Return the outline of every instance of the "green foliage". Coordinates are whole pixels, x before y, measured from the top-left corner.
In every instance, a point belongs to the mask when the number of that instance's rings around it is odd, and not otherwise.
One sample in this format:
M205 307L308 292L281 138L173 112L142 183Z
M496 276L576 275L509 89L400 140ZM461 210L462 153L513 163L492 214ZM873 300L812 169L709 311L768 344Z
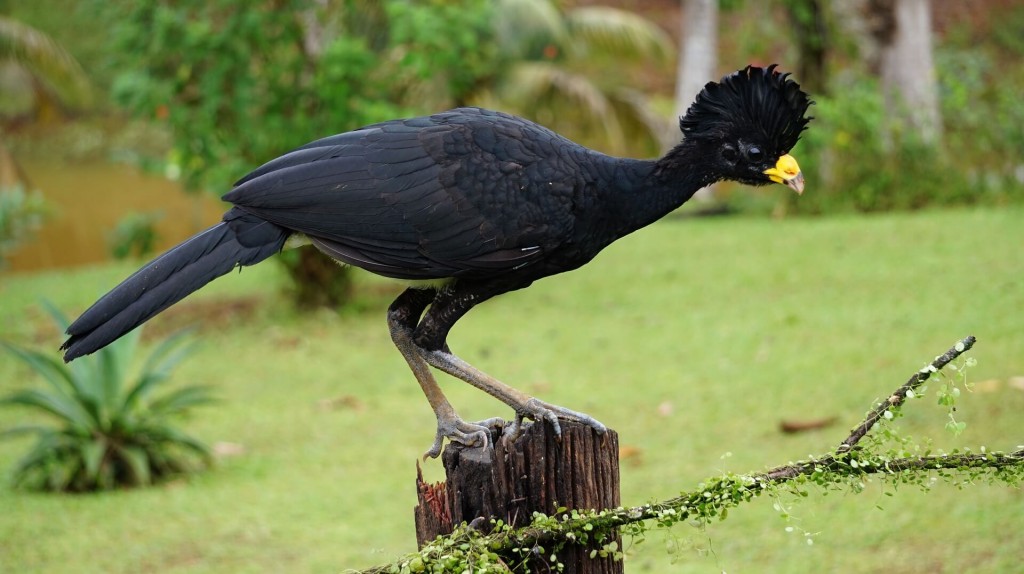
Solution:
M856 83L836 90L834 96L819 97L813 111L816 120L806 134L801 160L810 165L804 169L809 177L808 187L814 192L798 198L788 198L790 206L803 212L874 211L921 208L929 204L952 204L970 202L971 196L961 171L944 161L938 150L918 140L912 130L903 131L897 126L888 125L880 88L874 81L859 79Z
M795 153L806 176L809 193L799 197L785 197L787 211L803 213L832 213L844 211L879 211L920 208L930 203L954 203L964 198L948 196L963 193L964 187L956 184L957 174L944 173L938 154L934 149L916 140L914 134L895 132L887 142L887 120L880 88L875 81L859 77L857 82L834 91L835 96L815 96L816 106L811 110L815 118Z
M1024 7L1020 6L1009 7L992 25L991 36L995 46L1005 51L1013 58L1019 58L1024 55Z
M950 45L936 51L936 67L940 84L941 104L946 129L945 144L949 153L948 169L960 171L974 194L988 203L999 203L1019 199L1024 188L1024 164L1019 153L1024 147L1024 108L1020 104L1020 94L1024 89L1024 73L1019 66L1000 64L996 58L985 51Z
M350 274L334 260L324 256L311 245L306 245L293 249L286 249L277 256L277 260L283 265L292 281L288 291L297 308L304 310L323 308L337 309L342 305L350 302L353 282Z
M392 50L398 58L398 86L414 93L420 92L423 86L436 90L451 104L461 105L467 95L495 74L501 55L493 38L492 24L493 12L489 1L465 0L460 2L414 2L394 1L385 3ZM442 103L435 97L414 102L418 113L431 113L438 110L428 108Z
M115 259L123 259L134 256L141 257L149 255L153 252L158 236L154 225L164 216L159 212L134 212L125 216L119 221L108 239L111 253Z
M137 373L131 371L141 329L136 330L93 355L82 358L69 365L62 363L50 352L39 352L4 342L0 345L45 381L49 388L19 390L0 398L0 405L23 406L56 419L57 426L31 424L10 428L0 433L0 438L31 434L37 437L36 443L14 468L14 485L36 490L80 492L111 489L124 486L143 486L195 468L195 458L204 463L210 462L210 452L204 444L177 429L169 420L212 400L208 387L188 386L160 394L155 394L169 379L170 372L190 352L181 334L165 339L145 360ZM67 327L67 320L58 310L47 307L61 331Z
M488 3L480 1L414 3L393 0L384 3L384 11L352 1L324 7L308 0L244 2L232 0L169 2L162 0L146 0L129 4L114 36L126 59L125 71L114 81L116 99L138 114L166 121L175 135L173 162L179 163L186 186L224 191L241 173L311 140L399 116L427 111L413 88L418 83L440 88L442 96L456 99L489 71L497 51L488 41ZM364 10L375 16L367 21L356 13Z
M5 256L13 251L25 241L29 239L36 230L42 226L51 213L51 209L43 197L36 191L29 192L19 185L0 189L0 269L4 264Z

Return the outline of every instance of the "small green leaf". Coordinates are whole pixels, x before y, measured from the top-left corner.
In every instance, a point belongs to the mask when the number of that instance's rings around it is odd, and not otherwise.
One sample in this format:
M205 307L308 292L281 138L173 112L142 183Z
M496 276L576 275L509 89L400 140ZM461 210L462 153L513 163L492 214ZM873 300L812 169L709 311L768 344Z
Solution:
M946 423L945 428L956 436L959 436L963 432L967 425L967 422L951 420Z

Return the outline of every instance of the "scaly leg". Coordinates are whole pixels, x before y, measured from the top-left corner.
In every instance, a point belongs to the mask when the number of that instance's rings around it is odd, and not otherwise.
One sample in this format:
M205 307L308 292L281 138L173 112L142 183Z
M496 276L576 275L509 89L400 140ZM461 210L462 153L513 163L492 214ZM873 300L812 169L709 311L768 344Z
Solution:
M423 456L435 458L440 454L444 437L468 446L486 446L489 441L490 431L489 427L498 421L494 419L477 424L465 422L460 418L443 393L430 371L427 363L422 356L422 350L413 342L413 329L423 310L433 298L435 290L408 289L390 306L388 313L388 323L391 336L397 348L402 354L420 385L437 419L437 429L434 442Z
M527 418L537 421L546 421L551 424L556 436L561 436L559 418L576 421L589 426L602 434L607 430L604 425L589 415L542 401L506 384L478 369L447 350L431 351L420 349L423 360L442 371L462 380L496 398L512 408L516 414L516 421L509 429L514 437L522 428L522 419Z
M451 326L475 305L499 293L529 285L525 284L502 285L494 283L475 283L459 281L436 293L429 309L416 327L413 343L423 361L434 367L486 392L512 408L516 414L515 423L506 429L513 435L519 432L523 418L549 422L559 437L561 433L559 418L574 420L590 426L602 434L607 428L589 415L545 402L507 385L478 369L452 353L445 342Z

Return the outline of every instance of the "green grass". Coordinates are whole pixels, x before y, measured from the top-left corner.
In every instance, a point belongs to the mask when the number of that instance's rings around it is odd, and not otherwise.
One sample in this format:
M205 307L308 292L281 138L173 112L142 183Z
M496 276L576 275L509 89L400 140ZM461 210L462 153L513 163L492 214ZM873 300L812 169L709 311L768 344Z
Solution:
M943 431L945 413L930 399L913 403L900 423L911 435L934 436L942 448L970 446L1009 449L1024 441L1024 392L1007 381L1024 374L1024 210L1018 208L824 219L771 220L719 219L664 221L618 243L585 268L486 303L462 320L450 338L453 349L494 375L552 402L588 412L618 431L621 443L640 453L623 461L622 499L628 505L669 497L723 471L745 472L823 452L836 444L871 404L961 337L976 334L974 381L993 380L961 398L959 415L969 426L958 439ZM199 412L183 426L201 439L243 444L244 454L223 458L212 471L158 488L85 496L54 496L0 489L0 572L335 572L382 563L413 549L414 462L433 438L433 417L387 334L383 313L394 288L364 276L359 310L297 317L276 293L281 283L276 265L263 265L219 280L151 326L150 334L188 323L202 324L200 350L176 372L180 382L215 384L224 403ZM1024 557L1024 492L998 487L903 489L890 499L876 481L862 494L814 495L794 509L799 527L818 534L812 547L786 528L768 500L757 500L702 532L684 525L630 550L627 572L1017 572ZM45 296L69 313L79 311L133 268L120 264L73 271L0 277L0 321L4 337L21 344L59 344L35 302ZM508 414L497 402L452 380L442 381L452 400L468 420ZM778 432L780 419L840 418L830 429L794 435ZM0 393L31 383L23 367L0 357ZM0 442L0 468L6 469L29 447L26 441ZM0 410L0 428L25 421L26 412ZM217 315L211 310L233 300L242 311ZM439 462L424 465L428 479L441 479Z

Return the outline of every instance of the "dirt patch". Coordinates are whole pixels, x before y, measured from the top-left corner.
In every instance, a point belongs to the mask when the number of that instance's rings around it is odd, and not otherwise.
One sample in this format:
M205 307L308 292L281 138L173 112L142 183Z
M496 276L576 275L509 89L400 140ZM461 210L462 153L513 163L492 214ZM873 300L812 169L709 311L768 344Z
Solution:
M251 319L265 302L265 296L259 295L242 297L205 299L189 302L182 302L166 310L149 322L142 339L149 340L165 337L170 334L185 328L197 328L200 332L225 329L233 324Z

